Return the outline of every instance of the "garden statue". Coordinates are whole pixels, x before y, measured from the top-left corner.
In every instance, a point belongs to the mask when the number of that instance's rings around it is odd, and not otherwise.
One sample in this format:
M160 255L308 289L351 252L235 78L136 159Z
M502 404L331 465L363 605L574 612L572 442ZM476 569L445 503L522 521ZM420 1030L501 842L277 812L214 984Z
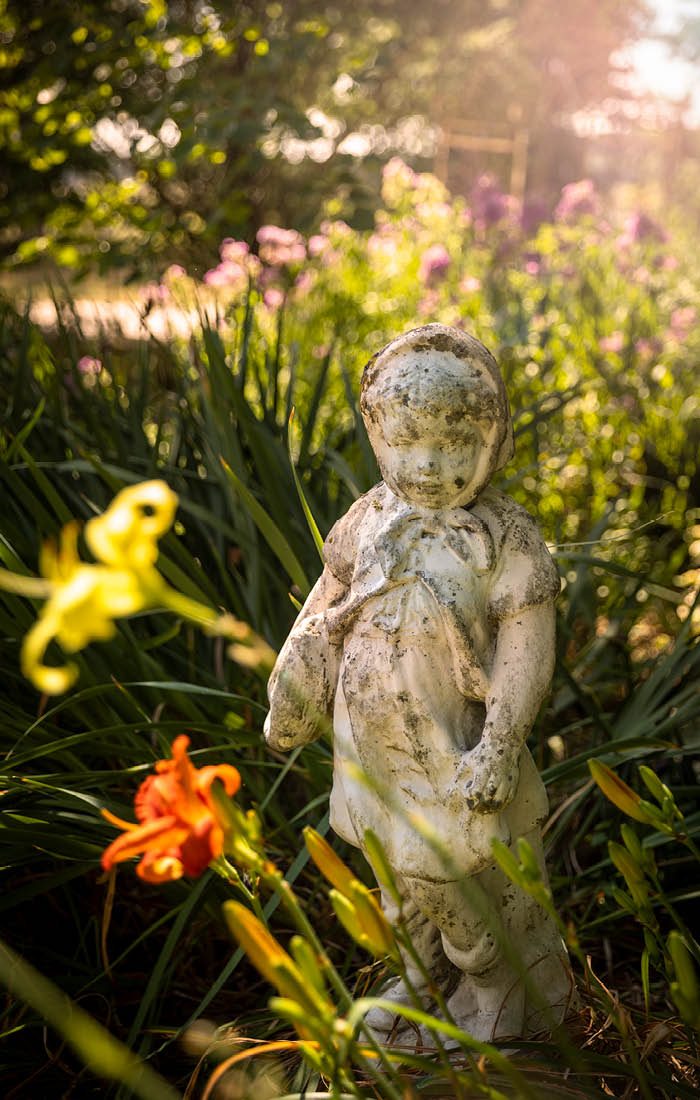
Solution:
M324 545L325 567L281 651L270 680L266 737L270 747L285 750L311 742L332 724L334 739L334 776L330 810L332 828L348 842L365 850L365 831L371 829L383 845L403 897L403 914L431 983L407 957L408 984L396 978L380 994L395 1004L411 1004L411 985L429 1006L431 985L442 990L452 1019L479 1040L534 1035L562 1019L573 994L567 954L552 918L497 867L491 848L494 837L509 845L521 836L529 840L546 882L540 828L548 810L545 789L524 743L550 684L554 657L554 602L559 592L559 576L533 520L520 506L488 484L513 454L513 434L506 392L495 359L477 339L441 324L429 324L396 338L367 364L361 382L361 409L383 480L358 500L334 526ZM404 1041L393 1014L372 1010L367 1021L381 1039ZM396 902L383 890L382 903L389 920L397 916Z

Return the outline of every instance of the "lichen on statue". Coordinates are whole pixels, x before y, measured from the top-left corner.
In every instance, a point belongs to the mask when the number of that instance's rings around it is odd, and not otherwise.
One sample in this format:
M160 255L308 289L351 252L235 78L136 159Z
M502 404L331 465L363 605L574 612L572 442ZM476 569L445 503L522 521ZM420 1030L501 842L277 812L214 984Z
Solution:
M269 684L268 745L284 750L312 741L331 725L335 755L330 824L341 837L362 849L368 828L380 839L398 879L415 947L447 998L451 1016L478 1040L536 1034L565 1013L573 992L566 951L552 919L496 867L491 847L494 837L509 845L526 836L545 872L540 830L549 804L525 741L550 684L554 658L554 602L559 592L559 574L529 513L489 483L513 454L512 425L505 388L496 361L478 340L460 331L433 323L399 336L369 361L362 377L361 409L383 480L356 502L331 530L324 547L325 567L281 651ZM396 1022L390 1013L374 1010L367 1019L381 1038L391 1035ZM381 993L391 1001L409 1003L404 982L394 981ZM429 999L425 979L408 959L410 981ZM395 916L395 902L382 897L388 917Z

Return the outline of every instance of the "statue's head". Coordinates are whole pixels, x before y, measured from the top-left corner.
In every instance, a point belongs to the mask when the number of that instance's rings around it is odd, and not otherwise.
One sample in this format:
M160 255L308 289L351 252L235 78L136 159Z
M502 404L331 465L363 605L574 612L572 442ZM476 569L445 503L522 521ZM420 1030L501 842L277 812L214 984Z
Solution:
M440 324L428 324L396 338L371 359L363 372L360 403L365 424L385 482L400 498L430 509L467 506L513 454L512 424L504 384L494 358L478 340L462 331Z

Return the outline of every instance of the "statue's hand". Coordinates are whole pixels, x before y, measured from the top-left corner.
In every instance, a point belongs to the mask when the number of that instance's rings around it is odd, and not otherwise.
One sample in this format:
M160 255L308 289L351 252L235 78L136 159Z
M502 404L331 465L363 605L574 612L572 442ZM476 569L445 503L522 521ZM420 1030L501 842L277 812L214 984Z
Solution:
M518 785L520 749L488 741L482 741L464 757L465 782L463 788L467 806L478 813L493 813L505 808L513 799Z
M289 751L295 747L294 736L289 734L287 730L280 729L278 725L273 726L272 721L272 715L268 711L264 724L263 731L265 740L267 744L271 749L285 752Z

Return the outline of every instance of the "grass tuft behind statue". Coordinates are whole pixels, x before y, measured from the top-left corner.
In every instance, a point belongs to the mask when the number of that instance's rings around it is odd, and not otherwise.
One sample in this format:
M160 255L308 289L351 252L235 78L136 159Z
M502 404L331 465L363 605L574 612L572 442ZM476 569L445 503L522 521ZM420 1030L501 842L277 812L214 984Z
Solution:
M464 209L434 181L393 163L385 172L384 208L369 236L332 222L308 242L266 230L256 258L224 241L219 273L201 285L176 271L164 283L172 304L202 311L192 336L128 341L105 329L84 336L67 303L56 331L44 334L7 305L0 338L0 383L3 393L0 565L15 577L13 591L0 590L0 646L4 678L2 799L3 930L0 977L10 993L4 1004L0 1073L7 1095L202 1096L217 1083L247 1095L518 1096L696 1096L700 955L691 924L698 888L696 730L700 709L695 603L699 576L698 405L693 383L700 346L697 255L682 239L639 217L617 227L602 216L585 187L563 197L556 219L527 232L511 202ZM545 833L554 906L527 848L498 855L502 870L560 918L582 1003L573 1024L546 1044L523 1042L514 1056L455 1035L407 1005L406 1017L458 1050L396 1060L361 1030L373 993L397 972L397 947L376 906L366 865L335 840L336 857L323 844L332 756L327 738L285 757L264 747L265 685L270 662L319 572L318 540L378 476L355 401L359 368L390 337L428 319L464 327L492 346L501 364L514 414L517 458L499 483L538 518L563 578L554 687L529 741L553 808ZM94 535L116 495L146 481L169 511L138 562ZM79 627L62 633L55 595L85 569L119 570L132 598L124 604L88 601ZM48 619L44 652L26 670L66 665L54 639L71 655L69 692L43 696L21 675L21 646ZM140 855L143 876L113 864ZM62 551L39 553L69 525Z

